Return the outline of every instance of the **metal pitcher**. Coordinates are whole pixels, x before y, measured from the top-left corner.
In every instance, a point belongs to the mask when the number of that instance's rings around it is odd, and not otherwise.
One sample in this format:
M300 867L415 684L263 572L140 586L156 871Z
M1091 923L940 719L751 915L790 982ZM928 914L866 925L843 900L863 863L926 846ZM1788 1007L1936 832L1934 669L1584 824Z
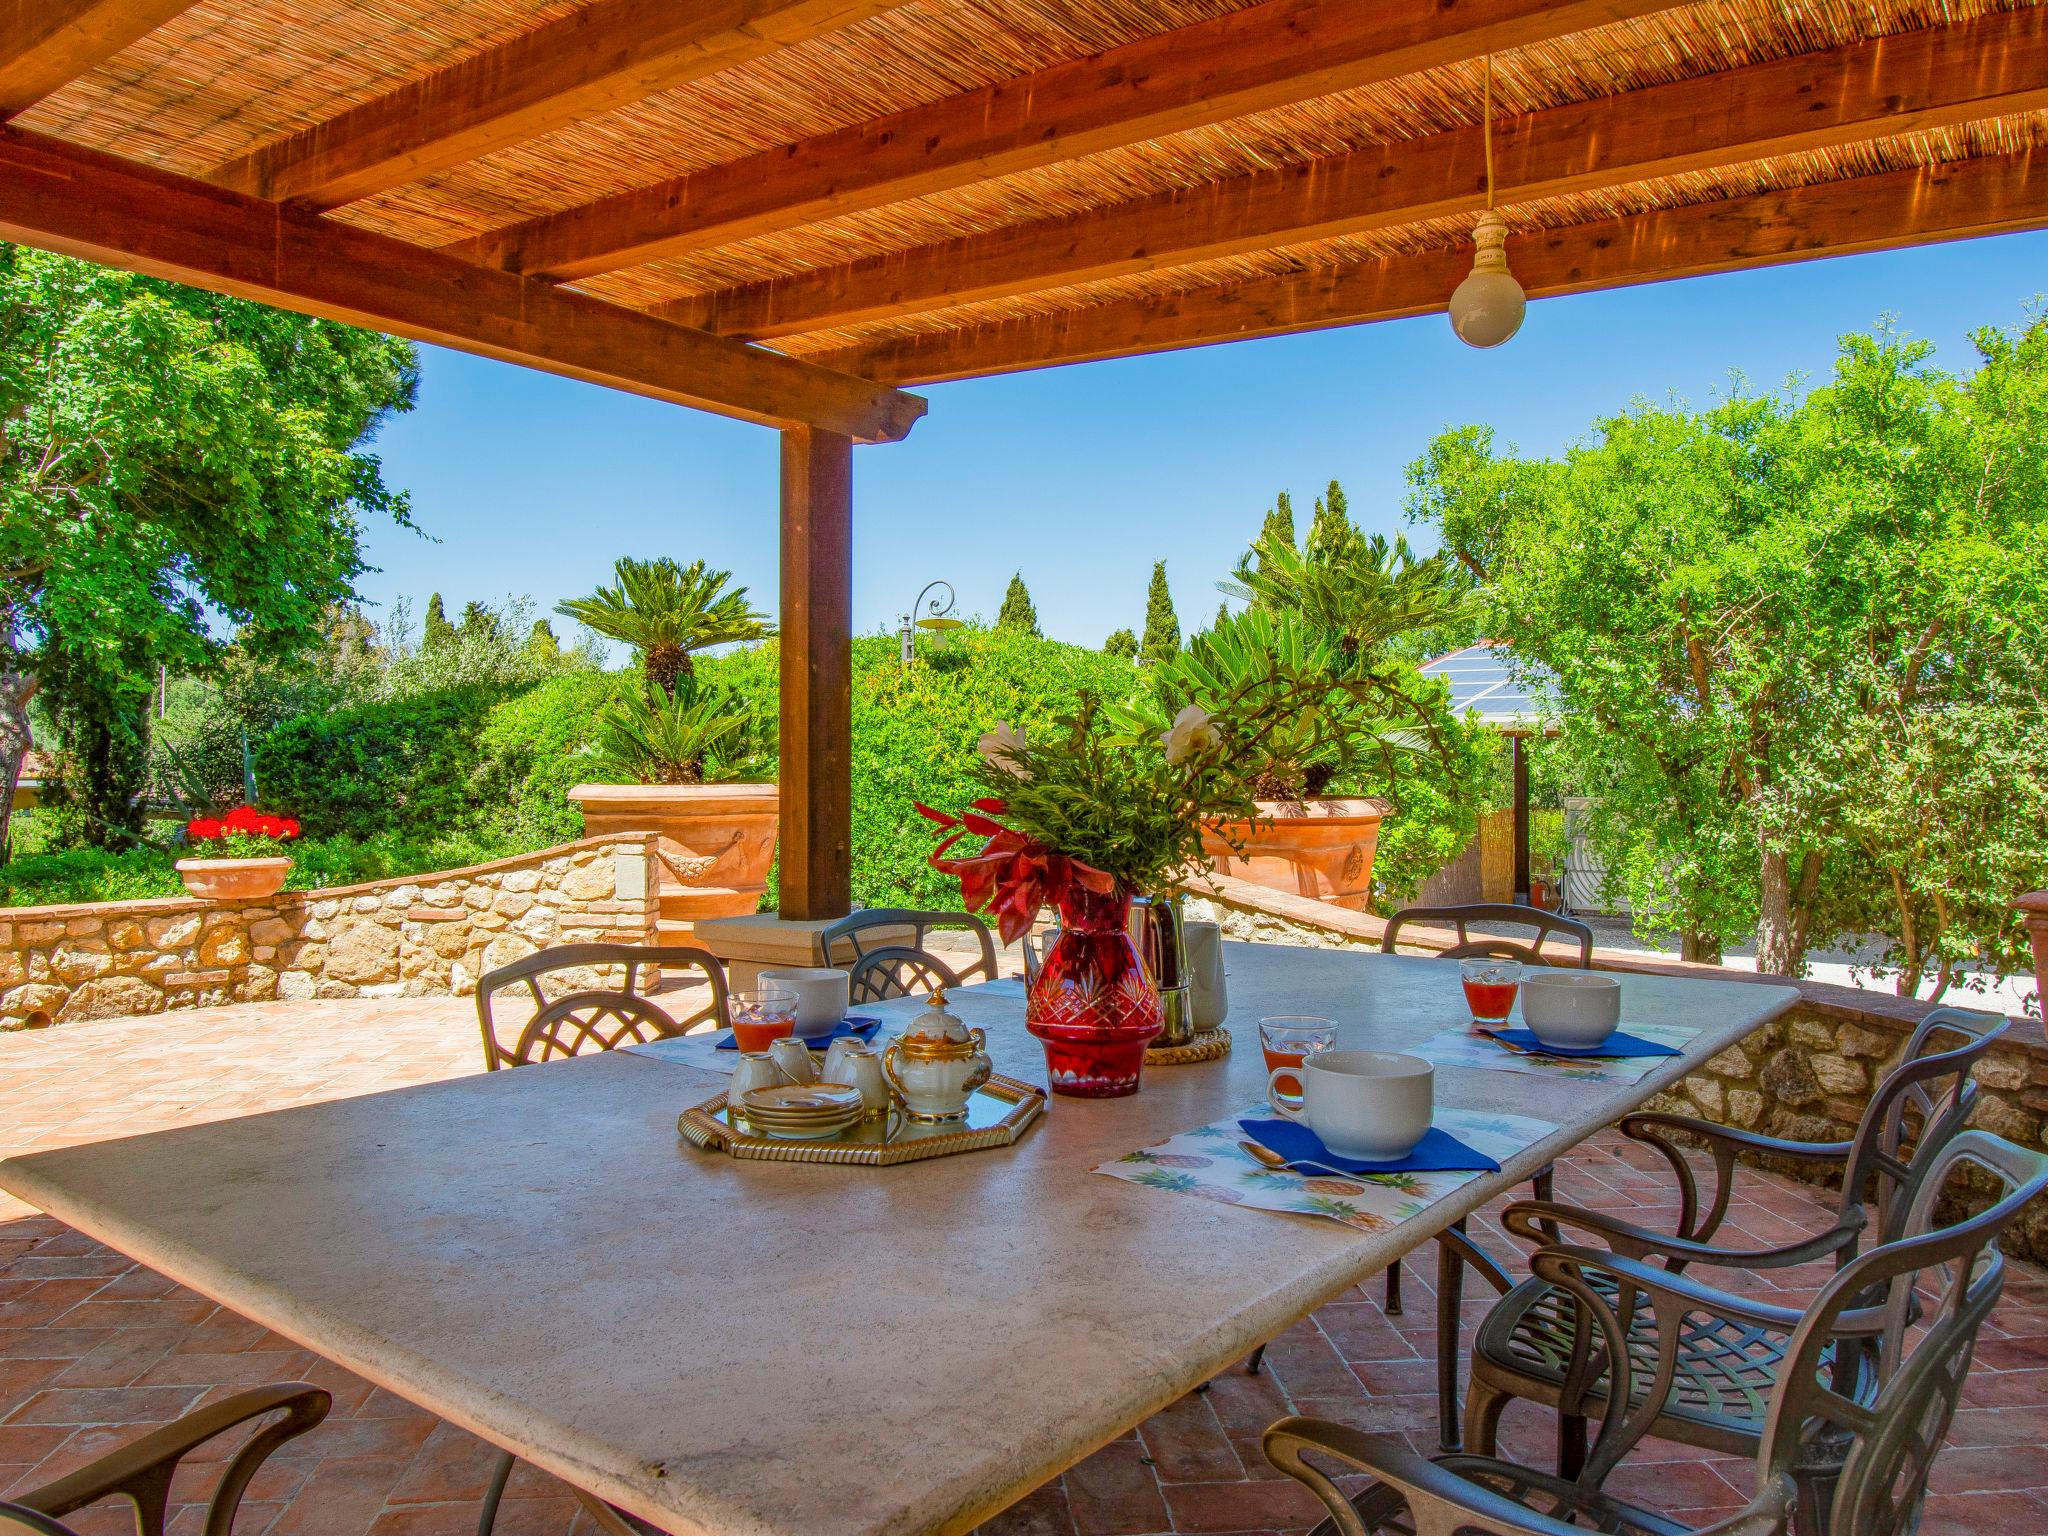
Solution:
M1136 897L1132 904L1129 930L1140 959L1161 1000L1164 1028L1152 1045L1158 1047L1185 1045L1193 1041L1196 1031L1180 896Z

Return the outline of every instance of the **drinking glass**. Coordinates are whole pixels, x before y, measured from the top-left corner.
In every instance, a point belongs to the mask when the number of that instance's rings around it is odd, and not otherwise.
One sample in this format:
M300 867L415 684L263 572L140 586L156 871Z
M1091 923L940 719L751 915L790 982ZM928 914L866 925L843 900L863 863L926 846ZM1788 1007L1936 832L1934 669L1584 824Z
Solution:
M1268 1074L1282 1067L1299 1068L1308 1056L1334 1047L1336 1035L1334 1021L1314 1016L1270 1016L1260 1020L1259 1032Z
M796 990L785 985L765 984L755 990L732 993L728 1000L733 1031L738 1049L743 1052L766 1052L775 1040L793 1034L797 1002Z
M1512 1013L1523 974L1523 965L1513 960L1489 957L1474 957L1461 960L1461 976L1465 994L1475 1025L1484 1028L1497 1028L1507 1023Z

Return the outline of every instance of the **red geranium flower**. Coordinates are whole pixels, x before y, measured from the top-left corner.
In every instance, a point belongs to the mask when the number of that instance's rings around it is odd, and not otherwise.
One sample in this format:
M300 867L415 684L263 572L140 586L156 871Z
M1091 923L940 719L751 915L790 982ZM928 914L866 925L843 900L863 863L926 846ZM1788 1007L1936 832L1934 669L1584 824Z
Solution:
M203 840L219 839L226 834L221 819L209 817L198 817L188 822L186 829L188 838Z

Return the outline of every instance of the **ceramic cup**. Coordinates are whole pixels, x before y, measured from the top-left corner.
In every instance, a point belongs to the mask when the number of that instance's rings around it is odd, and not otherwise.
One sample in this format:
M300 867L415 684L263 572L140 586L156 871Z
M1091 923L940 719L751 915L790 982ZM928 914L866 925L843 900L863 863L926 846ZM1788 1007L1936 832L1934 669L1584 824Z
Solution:
M817 1064L803 1038L792 1036L775 1041L769 1051L770 1057L783 1074L787 1083L805 1085L816 1083L819 1079Z
M785 1085L789 1080L770 1054L764 1052L742 1053L730 1080L727 1098L728 1106L735 1111L741 1111L744 1094L755 1089Z
M1565 1049L1593 1049L1603 1044L1619 1027L1621 1008L1621 983L1613 976L1579 971L1530 969L1521 983L1521 1007L1524 1022L1541 1043Z
M776 967L762 969L759 979L763 988L773 985L789 988L796 993L795 1031L799 1036L812 1037L827 1033L845 1017L849 1006L850 978L847 972L831 967Z
M1309 1126L1332 1153L1365 1160L1390 1161L1408 1155L1430 1129L1433 1116L1434 1067L1427 1061L1414 1055L1366 1050L1334 1050L1313 1054L1299 1067L1282 1067L1269 1074L1269 1103L1276 1113ZM1300 1103L1283 1100L1278 1087L1283 1079L1292 1079L1300 1085Z
M821 1081L855 1087L861 1094L864 1114L873 1115L887 1110L891 1098L879 1055L868 1042L842 1038L833 1042L827 1054Z

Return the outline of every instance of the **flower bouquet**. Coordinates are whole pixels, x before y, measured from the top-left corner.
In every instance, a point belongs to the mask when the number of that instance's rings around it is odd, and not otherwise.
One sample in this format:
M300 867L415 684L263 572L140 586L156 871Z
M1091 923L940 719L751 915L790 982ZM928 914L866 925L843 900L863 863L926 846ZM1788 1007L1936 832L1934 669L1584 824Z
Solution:
M1045 1046L1053 1091L1083 1097L1113 1097L1137 1091L1145 1046L1162 1030L1161 1004L1126 931L1131 901L1139 892L1164 892L1211 862L1202 845L1204 820L1253 818L1252 785L1235 767L1267 722L1260 715L1214 716L1190 706L1160 735L1120 733L1093 697L1084 695L1075 714L1030 739L1004 722L981 739L982 779L990 791L956 816L919 803L917 810L943 830L931 866L960 880L966 908L991 916L1007 944L1025 934L1045 906L1057 907L1062 926L1028 992L1026 1026ZM969 839L981 840L971 852L953 852Z
M175 866L190 895L211 899L253 899L271 895L283 886L292 862L283 851L284 844L300 836L299 821L241 806L220 817L197 816L185 824L186 843L196 856L177 861Z

